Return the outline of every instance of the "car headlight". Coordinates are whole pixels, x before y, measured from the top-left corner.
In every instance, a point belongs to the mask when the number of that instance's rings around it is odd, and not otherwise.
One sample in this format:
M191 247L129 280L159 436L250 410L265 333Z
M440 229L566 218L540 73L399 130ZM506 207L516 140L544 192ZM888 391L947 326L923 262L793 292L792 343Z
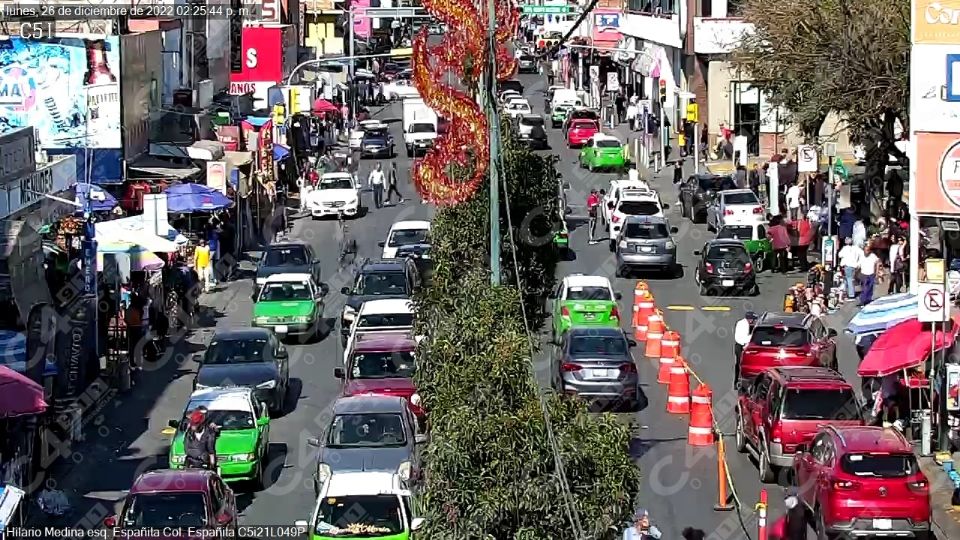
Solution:
M358 199L354 198L346 202L346 206L355 206L359 203Z
M244 454L235 454L230 456L230 460L236 462L252 461L256 455L249 453Z
M310 321L310 317L306 316L299 316L295 318L295 319L297 323L307 323Z
M256 317L256 323L259 324L265 324L269 322L269 317L261 316L260 317Z
M275 380L271 380L263 383L258 384L256 387L258 389L272 389L276 386L276 382Z
M196 391L201 390L205 390L213 387L201 384L195 384L194 390Z
M415 406L420 406L422 400L418 393L414 393L410 398L410 403Z
M317 466L317 479L320 484L325 483L332 475L332 471L329 465L322 463Z
M667 250L671 250L676 248L676 244L672 241L668 241L665 243L665 247Z
M403 482L410 481L412 469L412 465L410 461L405 461L399 466L398 471L398 475Z

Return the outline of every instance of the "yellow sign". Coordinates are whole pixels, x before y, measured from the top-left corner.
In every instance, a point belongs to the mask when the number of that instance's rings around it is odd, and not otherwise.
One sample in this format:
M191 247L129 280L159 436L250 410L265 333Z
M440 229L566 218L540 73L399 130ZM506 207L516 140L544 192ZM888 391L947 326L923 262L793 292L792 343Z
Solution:
M289 103L291 112L302 112L299 106L300 90L295 87L291 87L289 91Z
M690 122L694 122L694 123L698 122L698 105L695 103L691 103L687 105L686 114L686 120Z
M283 104L275 104L273 110L273 123L276 125L283 125L285 118L285 108Z
M945 283L945 261L942 259L926 259L925 264L926 278L925 282L930 283Z
M915 0L913 3L914 7L912 29L912 41L916 44L942 44L949 45L960 44L960 0Z

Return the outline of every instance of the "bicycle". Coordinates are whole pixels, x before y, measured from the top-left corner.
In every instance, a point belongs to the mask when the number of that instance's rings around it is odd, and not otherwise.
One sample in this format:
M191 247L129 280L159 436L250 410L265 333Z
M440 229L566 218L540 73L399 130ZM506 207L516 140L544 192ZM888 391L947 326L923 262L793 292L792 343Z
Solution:
M355 255L357 252L357 244L355 240L350 237L348 224L347 224L343 210L339 210L337 215L339 239L339 248L338 261L341 266L349 255Z

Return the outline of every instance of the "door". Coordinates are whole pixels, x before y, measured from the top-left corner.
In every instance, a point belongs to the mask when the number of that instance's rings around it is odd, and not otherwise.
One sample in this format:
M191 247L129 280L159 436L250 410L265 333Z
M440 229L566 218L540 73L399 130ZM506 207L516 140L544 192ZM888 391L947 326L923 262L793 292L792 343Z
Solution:
M825 327L819 320L814 320L811 325L810 331L811 347L811 353L816 356L821 366L830 367L830 348Z
M759 435L764 425L764 417L767 397L771 383L769 376L765 374L759 374L756 380L751 398L751 437L759 443L760 439Z
M822 456L828 437L826 433L821 433L813 440L809 449L798 458L796 470L798 490L801 500L810 503L812 493L811 478L815 478L818 457Z

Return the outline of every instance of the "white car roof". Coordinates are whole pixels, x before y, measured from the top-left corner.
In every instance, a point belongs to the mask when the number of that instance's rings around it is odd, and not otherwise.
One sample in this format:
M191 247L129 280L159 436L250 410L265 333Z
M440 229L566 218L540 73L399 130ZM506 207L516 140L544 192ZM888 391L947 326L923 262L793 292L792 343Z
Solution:
M725 196L728 194L744 194L748 193L753 194L753 191L749 189L731 189L729 190L724 190L720 192L720 196Z
M353 175L348 172L328 172L330 173L325 173L320 177L320 182L327 180L344 179L348 179L353 180Z
M399 476L395 473L366 471L367 472L339 472L332 475L324 486L323 497L341 497L388 494L410 495L409 491L402 488Z
M660 203L659 195L654 191L647 189L626 187L621 192L621 200L627 199L637 201L652 201Z
M360 121L359 125L363 127L372 127L387 126L382 121L374 119Z
M265 283L269 284L274 283L299 283L311 281L312 277L310 274L304 273L281 273L279 274L274 274L267 277Z
M591 137L592 139L601 140L613 140L618 142L619 144L620 140L617 137L603 133L596 133Z
M407 220L405 221L399 221L394 223L391 227L390 231L392 232L398 230L430 230L431 226L431 221L413 220Z
M587 275L570 275L565 278L566 287L603 287L612 288L609 279L603 276Z
M413 313L413 306L411 300L407 299L378 299L364 302L358 315L381 314Z
M251 399L251 394L252 390L248 388L209 388L195 391L191 395L186 410L192 410L201 405L205 406L209 410L243 411L254 412Z

